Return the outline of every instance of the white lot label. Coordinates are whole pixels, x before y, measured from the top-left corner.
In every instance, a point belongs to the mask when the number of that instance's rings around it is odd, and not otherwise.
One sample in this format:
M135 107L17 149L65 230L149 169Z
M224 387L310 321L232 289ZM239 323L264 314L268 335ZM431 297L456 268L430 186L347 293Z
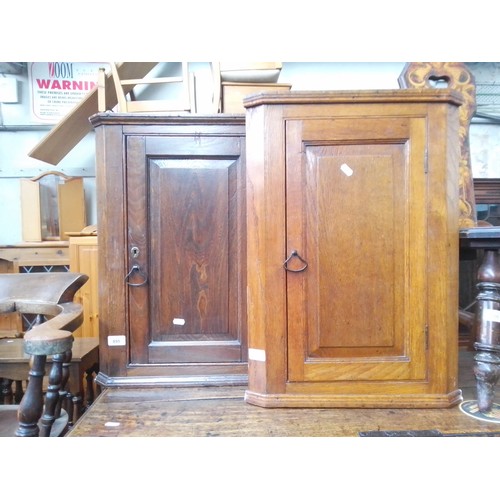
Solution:
M261 349L249 348L248 353L248 358L251 360L264 362L266 359L266 355L265 350Z
M173 319L173 323L174 325L178 325L182 326L185 325L185 319L179 318L175 318Z
M353 174L353 169L346 164L345 163L341 165L340 170L347 176L352 176Z
M125 335L111 335L107 337L108 346L122 346L126 345L126 339Z
M484 320L489 321L496 322L500 322L500 310L489 309L485 309L484 311L483 309L483 316Z

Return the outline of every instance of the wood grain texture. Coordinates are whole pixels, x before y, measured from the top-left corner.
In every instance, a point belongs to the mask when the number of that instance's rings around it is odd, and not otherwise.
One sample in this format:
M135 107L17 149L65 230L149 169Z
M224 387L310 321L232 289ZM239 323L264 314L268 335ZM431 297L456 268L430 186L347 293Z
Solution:
M361 432L380 431L437 430L444 435L453 434L499 432L498 424L483 422L467 416L457 407L445 409L406 409L300 408L264 408L244 403L245 386L234 387L122 389L106 389L73 428L67 437L284 437L356 437ZM461 356L460 387L468 399L474 399L474 382L472 372L473 352L462 351Z
M256 355L250 359L247 402L263 406L448 407L462 400L456 385L457 357L457 302L454 297L458 265L458 171L455 167L459 152L457 106L461 103L451 91L402 91L368 92L327 92L262 95L247 99L248 280L249 306L249 345ZM303 272L286 272L282 262L296 251L309 265Z
M89 276L89 280L75 296L75 300L82 304L84 313L84 321L81 327L73 333L74 337L88 337L99 338L98 288L98 249L97 236L69 237L70 267L70 271L83 273Z
M96 128L99 166L102 170L97 183L101 201L99 231L107 241L100 251L100 276L107 295L102 297L101 340L106 344L108 335L125 335L126 346L102 346L103 364L98 378L104 385L135 384L207 383L211 376L219 384L226 376L232 384L235 376L240 383L246 376L246 285L245 156L244 117L206 116L172 116L104 113L92 118ZM112 276L106 269L110 260L114 269Z

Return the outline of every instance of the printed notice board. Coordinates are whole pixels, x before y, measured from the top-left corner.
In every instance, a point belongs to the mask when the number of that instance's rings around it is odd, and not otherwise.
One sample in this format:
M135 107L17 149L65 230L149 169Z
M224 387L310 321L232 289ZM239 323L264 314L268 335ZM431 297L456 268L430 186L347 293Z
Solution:
M32 116L34 121L46 123L56 123L63 117L90 91L97 85L98 74L99 68L103 67L108 71L109 63L89 62L33 62L28 64L28 68L31 98Z

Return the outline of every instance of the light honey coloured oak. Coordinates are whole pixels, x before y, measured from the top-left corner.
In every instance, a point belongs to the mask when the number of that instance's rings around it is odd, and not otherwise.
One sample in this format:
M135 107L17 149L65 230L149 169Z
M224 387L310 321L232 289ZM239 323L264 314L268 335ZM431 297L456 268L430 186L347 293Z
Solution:
M448 90L383 90L351 92L296 92L257 95L243 100L247 110L247 256L249 363L248 403L268 407L449 407L463 400L457 385L458 359L457 288L458 262L458 110L462 101L459 94Z

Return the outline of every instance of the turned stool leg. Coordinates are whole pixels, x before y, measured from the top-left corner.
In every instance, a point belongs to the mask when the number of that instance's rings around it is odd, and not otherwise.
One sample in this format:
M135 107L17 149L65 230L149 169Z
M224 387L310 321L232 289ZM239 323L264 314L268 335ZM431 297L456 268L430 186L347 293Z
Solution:
M92 405L95 399L94 384L94 373L96 372L97 366L95 365L90 368L91 369L86 370L86 383L87 381L86 390L86 408Z
M70 364L72 356L72 351L68 351L63 354L62 373L61 385L59 393L60 397L59 399L58 416L59 418L61 409L63 409L68 412L69 408L67 408L68 398L67 399L68 389L67 391L69 377L70 373Z
M497 250L485 250L485 254L477 275L478 281L477 286L478 290L475 335L476 341L474 345L476 352L475 357L474 372L476 379L478 404L479 410L483 413L490 411L492 407L495 391L495 386L500 375L500 257Z
M82 406L82 397L79 395L77 395L72 397L72 403L73 411L72 422L73 424L77 422L80 417L81 417L83 412Z
M38 423L43 411L43 378L45 374L46 355L32 355L30 361L29 380L25 394L19 406L18 413L18 418L19 426L15 435L22 437L37 437L40 432Z
M52 356L52 365L48 381L48 385L45 400L45 408L40 423L40 437L49 437L54 421L59 417L60 413L58 415L58 407L60 403L60 391L62 376L62 366L64 355L62 354L56 354Z
M68 416L68 426L72 426L75 422L74 417L75 412L74 405L74 399L72 395L68 390L65 395L65 401L63 407L66 412L67 412Z
M497 355L495 352L486 350L479 344L475 342L475 347L478 352L475 356L475 361L474 372L477 383L477 392L478 408L482 413L486 413L491 410L495 394L495 386L500 376L500 350Z

